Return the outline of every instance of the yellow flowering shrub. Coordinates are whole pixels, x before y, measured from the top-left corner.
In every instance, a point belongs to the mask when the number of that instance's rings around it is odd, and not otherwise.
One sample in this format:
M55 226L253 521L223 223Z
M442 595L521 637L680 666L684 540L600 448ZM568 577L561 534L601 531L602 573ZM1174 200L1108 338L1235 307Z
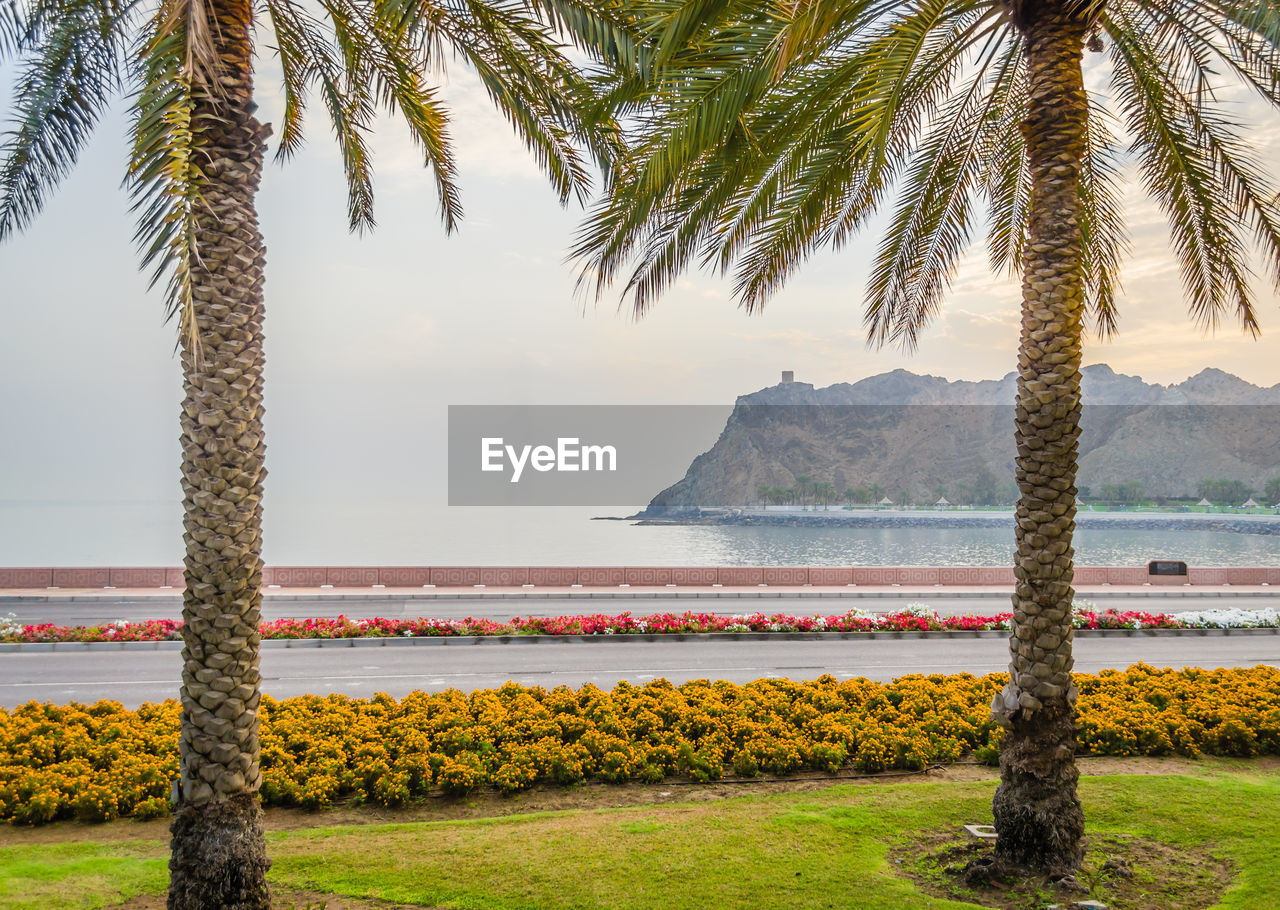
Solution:
M609 693L594 686L545 688L515 685L473 692L413 693L399 700L383 694L367 700L338 695L262 700L260 719L263 803L320 808L342 798L398 806L437 788L456 795L486 785L509 793L540 784L570 785L588 779L656 782L675 775L699 781L802 771L918 769L974 752L990 760L998 746L988 707L1005 676L906 676L889 684L825 677L809 682L765 678L745 685L697 680L676 687L663 679L640 687L622 682ZM173 700L128 711L114 701L85 706L30 703L0 714L0 819L35 825L63 817L99 821L124 816L155 818L167 812L171 780L177 775L178 704ZM1084 753L1112 755L1280 754L1280 670L1268 667L1218 670L1162 670L1139 664L1127 670L1077 676L1080 749Z
M1082 749L1093 754L1158 756L1176 754L1193 757L1203 754L1243 756L1280 753L1280 699L1276 696L1280 670L1266 666L1233 670L1159 669L1140 664L1124 672L1105 670L1095 676L1077 676L1079 725L1078 739Z
M172 779L177 775L177 732L180 710L176 701L144 705L135 711L126 711L117 702L101 701L90 706L78 705L59 706L30 702L12 711L0 710L0 817L24 824L39 824L59 818L77 817L90 821L103 821L133 813L141 805L144 813L155 812L157 803L167 812Z

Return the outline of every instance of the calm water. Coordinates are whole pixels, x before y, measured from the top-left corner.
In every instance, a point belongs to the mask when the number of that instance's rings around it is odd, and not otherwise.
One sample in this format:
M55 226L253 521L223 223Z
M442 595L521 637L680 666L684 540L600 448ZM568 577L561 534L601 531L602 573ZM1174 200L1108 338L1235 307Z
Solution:
M627 522L589 520L602 509L415 507L401 503L274 502L266 500L266 560L275 565L447 564L538 565L1008 565L1012 557L1012 529L871 529L702 526L636 527ZM181 563L181 510L177 503L104 502L0 502L0 565L175 565ZM1175 558L1201 565L1280 565L1280 537L1195 531L1153 531L1085 529L1076 533L1077 562L1089 565L1139 565L1156 558Z

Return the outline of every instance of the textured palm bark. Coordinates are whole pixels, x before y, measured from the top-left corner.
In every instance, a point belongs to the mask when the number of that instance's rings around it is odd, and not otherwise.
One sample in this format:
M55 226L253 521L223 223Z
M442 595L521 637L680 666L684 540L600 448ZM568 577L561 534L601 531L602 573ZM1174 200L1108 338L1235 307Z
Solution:
M264 474L262 343L264 249L254 206L268 130L252 116L251 7L246 0L213 0L218 54L213 88L196 91L193 125L201 175L192 282L199 347L183 351L185 397L182 413L185 566L183 678L180 751L181 789L171 830L169 910L264 910L270 906L265 876L268 867L259 802L259 626L261 602L261 502Z
M1016 577L1009 685L992 702L993 717L1006 729L1001 758L1001 781L993 801L997 860L1003 867L1062 874L1077 868L1082 858L1083 814L1076 792L1073 662L1071 617L1077 456L1081 407L1080 370L1084 290L1079 192L1080 162L1086 150L1087 97L1083 85L1081 59L1089 24L1079 13L1079 0L1024 0L1018 12L1025 40L1029 80L1028 116L1023 126L1032 176L1028 239L1024 260L1023 300L1016 411L1016 471L1020 497L1016 515Z

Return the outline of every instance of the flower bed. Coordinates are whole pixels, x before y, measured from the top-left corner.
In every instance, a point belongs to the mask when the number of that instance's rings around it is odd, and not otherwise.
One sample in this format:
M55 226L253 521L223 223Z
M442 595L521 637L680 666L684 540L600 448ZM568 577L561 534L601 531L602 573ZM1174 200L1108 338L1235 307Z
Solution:
M604 614L546 617L519 617L502 622L485 619L382 618L352 619L346 617L273 620L260 625L263 639L322 639L413 636L630 635L754 632L863 632L1008 630L1012 613L942 617L924 604L910 604L903 610L883 615L854 610L842 614L805 616L756 613L737 615L719 615L708 613ZM1079 629L1280 628L1280 616L1275 609L1203 611L1176 615L1138 611L1095 610L1088 602L1076 602L1072 624ZM0 642L72 642L181 640L182 623L174 620L153 620L139 623L121 622L90 626L21 625L11 620L0 621Z
M917 769L972 753L989 762L997 755L988 705L1006 677L961 675L906 676L889 684L824 677L809 683L766 678L746 685L698 680L677 687L662 679L640 687L622 682L609 693L588 684L580 689L507 686L465 694L456 690L363 700L337 695L261 700L262 797L266 804L321 807L343 798L394 806L438 788L456 794L487 785L511 792L537 784L573 784L585 780L657 782L672 776L700 781L810 771ZM0 818L34 825L67 816L97 821L122 816L153 817L167 813L170 781L177 773L178 703L172 700L131 711L112 701L62 706L32 702L0 714ZM1140 664L1126 671L1077 676L1080 749L1094 755L1280 754L1280 669L1160 670Z

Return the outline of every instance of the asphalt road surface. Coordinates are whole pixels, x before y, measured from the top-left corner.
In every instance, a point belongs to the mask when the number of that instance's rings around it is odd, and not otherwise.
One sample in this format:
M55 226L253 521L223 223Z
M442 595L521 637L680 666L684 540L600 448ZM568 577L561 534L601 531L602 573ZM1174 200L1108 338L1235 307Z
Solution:
M731 614L755 612L801 614L841 614L853 608L875 612L893 612L913 602L925 603L943 615L988 614L1010 610L1008 594L994 592L959 596L954 592L924 591L892 595L822 596L815 595L718 597L582 596L555 598L399 598L376 595L324 595L304 600L286 599L268 594L264 599L264 619L348 616L352 618L412 618L422 616L446 619L472 617L505 620L517 616L681 612L686 611ZM67 626L181 617L181 599L176 596L153 596L131 599L97 595L93 599L48 601L0 600L0 618L10 613L22 624L51 623ZM1280 588L1275 595L1227 596L1181 593L1145 595L1085 593L1078 595L1102 608L1164 612L1213 609L1247 609L1280 608Z
M498 686L509 680L545 686L595 684L606 689L623 679L639 685L662 676L676 683L699 678L726 679L741 683L766 676L809 679L828 673L840 678L863 676L883 681L911 673L987 673L1006 669L1008 648L1004 638L958 638L954 639L675 641L526 642L374 647L266 648L262 649L263 691L277 697L334 693L366 697L382 691L398 697L415 690L472 689ZM0 653L0 703L7 708L26 701L91 702L107 697L130 706L176 696L180 669L179 651L114 651ZM1076 639L1076 670L1086 672L1125 667L1140 661L1159 666L1210 668L1267 664L1280 667L1280 636L1273 635L1087 637Z

